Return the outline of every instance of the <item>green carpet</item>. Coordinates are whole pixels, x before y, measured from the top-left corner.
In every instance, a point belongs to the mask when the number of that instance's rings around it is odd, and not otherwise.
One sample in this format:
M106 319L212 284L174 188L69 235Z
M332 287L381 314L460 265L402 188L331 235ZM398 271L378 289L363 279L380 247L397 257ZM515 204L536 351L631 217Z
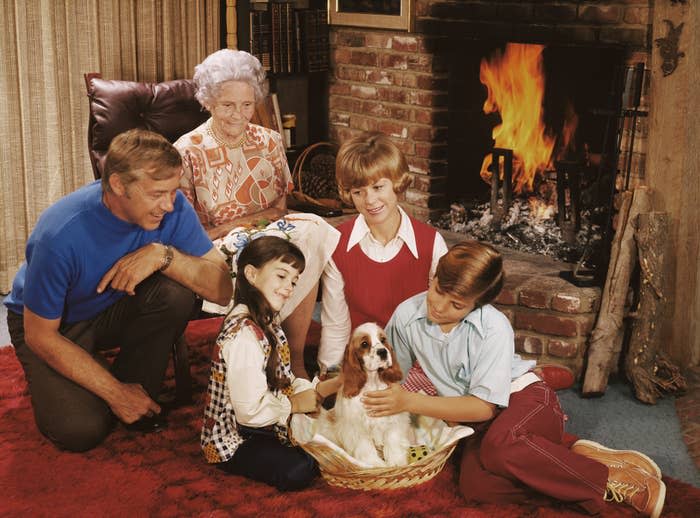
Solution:
M616 377L612 377L604 397L587 399L580 397L580 386L558 392L563 409L568 416L567 431L583 438L593 440L613 449L632 449L642 451L653 459L659 466L664 474L700 488L700 475L684 443L673 397L665 397L653 405L644 404L634 397L630 385Z

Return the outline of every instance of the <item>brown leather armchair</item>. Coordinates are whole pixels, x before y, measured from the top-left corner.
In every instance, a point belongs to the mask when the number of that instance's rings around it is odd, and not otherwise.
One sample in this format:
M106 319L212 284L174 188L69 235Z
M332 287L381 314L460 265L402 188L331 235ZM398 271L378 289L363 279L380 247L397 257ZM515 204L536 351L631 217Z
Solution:
M192 80L183 79L154 83L102 79L99 73L84 74L89 102L88 148L95 178L101 178L104 157L111 141L117 135L132 128L144 128L163 135L171 142L175 142L180 136L197 127L208 118L209 114L194 97L195 86Z
M194 97L195 89L193 81L185 79L154 83L102 79L100 73L89 73L84 75L89 103L88 148L95 179L101 178L104 159L111 140L117 135L132 128L143 128L162 134L171 142L203 123L210 116ZM190 374L188 348L183 335L173 346L173 360L175 375L175 397L177 402L184 403L191 401L192 383ZM194 319L200 313L197 309Z

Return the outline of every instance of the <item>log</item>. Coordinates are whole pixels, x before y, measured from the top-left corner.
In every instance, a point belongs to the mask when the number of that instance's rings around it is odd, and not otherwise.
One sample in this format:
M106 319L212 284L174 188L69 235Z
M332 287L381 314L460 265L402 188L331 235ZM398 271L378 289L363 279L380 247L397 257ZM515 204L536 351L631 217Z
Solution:
M607 386L609 375L618 362L623 340L623 319L631 275L636 261L636 246L634 240L634 234L637 215L642 212L649 212L651 205L651 191L646 187L636 187L633 193L622 192L622 202L618 215L618 223L611 247L610 261L601 299L599 314L590 338L587 360L587 364L582 391L583 397L595 397L604 395Z
M679 370L660 350L662 328L660 324L663 320L668 300L664 290L668 285L666 273L669 229L668 213L653 212L638 215L636 237L640 269L639 305L633 316L632 331L628 350L625 359L625 373L632 384L637 399L648 404L655 404L664 393L683 391L687 385Z

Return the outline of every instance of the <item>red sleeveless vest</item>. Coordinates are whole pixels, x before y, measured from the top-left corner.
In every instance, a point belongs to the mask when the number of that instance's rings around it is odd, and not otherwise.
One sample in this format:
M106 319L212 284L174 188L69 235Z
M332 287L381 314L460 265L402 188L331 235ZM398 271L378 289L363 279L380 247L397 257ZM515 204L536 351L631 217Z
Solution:
M397 255L392 260L382 263L374 261L365 255L358 244L346 253L347 246L355 220L348 221L338 227L341 237L332 258L344 278L344 293L349 309L353 329L364 322L375 322L384 328L398 304L410 297L428 289L428 280L436 231L433 227L409 217L415 235L418 254L418 260L414 257L405 243Z

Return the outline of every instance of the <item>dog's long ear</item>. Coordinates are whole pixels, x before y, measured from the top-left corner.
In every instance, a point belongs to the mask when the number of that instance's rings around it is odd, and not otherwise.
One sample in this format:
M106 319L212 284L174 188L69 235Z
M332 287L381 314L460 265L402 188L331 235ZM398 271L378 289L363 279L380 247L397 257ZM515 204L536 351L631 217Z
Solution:
M391 356L392 364L390 368L382 370L380 373L380 379L386 383L396 382L401 381L403 375L394 350L393 346L386 340L385 345L390 352Z
M361 359L358 354L357 339L352 336L350 341L347 345L345 351L342 366L343 385L342 392L345 397L350 398L357 396L367 380L367 376L364 370Z

